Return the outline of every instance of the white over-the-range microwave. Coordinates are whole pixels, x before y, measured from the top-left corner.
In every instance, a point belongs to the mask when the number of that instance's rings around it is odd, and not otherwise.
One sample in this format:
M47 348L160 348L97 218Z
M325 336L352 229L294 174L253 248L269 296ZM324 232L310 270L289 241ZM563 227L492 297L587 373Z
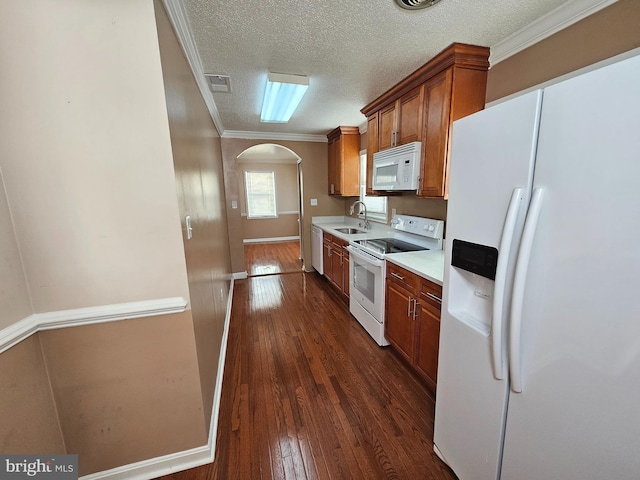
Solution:
M373 158L373 190L418 190L419 182L421 151L421 142L413 142L408 144L395 147L382 151L374 153Z

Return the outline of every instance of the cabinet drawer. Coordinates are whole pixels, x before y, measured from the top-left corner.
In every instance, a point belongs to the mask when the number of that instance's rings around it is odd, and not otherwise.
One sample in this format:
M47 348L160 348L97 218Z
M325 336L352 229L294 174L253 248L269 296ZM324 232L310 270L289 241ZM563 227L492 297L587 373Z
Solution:
M442 287L430 281L425 279L421 279L420 284L420 299L435 307L439 310L441 309L442 297Z
M386 266L387 270L386 276L387 280L397 284L413 292L417 290L418 284L418 277L413 273L407 270L392 263L387 262Z

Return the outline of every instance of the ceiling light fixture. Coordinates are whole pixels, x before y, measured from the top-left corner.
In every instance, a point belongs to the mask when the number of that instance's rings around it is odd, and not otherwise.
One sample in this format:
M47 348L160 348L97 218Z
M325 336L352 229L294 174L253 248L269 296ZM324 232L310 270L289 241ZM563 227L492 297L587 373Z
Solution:
M441 0L395 0L396 3L402 8L410 10L414 10L421 9L433 6Z
M285 123L289 121L293 113L299 104L309 85L309 81L307 76L272 73L268 73L268 78L260 118L261 122L276 123Z

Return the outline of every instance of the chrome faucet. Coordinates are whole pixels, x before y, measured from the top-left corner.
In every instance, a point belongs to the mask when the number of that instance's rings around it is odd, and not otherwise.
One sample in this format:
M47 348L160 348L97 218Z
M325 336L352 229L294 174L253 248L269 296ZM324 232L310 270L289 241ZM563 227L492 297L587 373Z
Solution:
M369 227L369 221L367 217L367 213L366 204L363 202L358 200L353 203L350 208L350 215L354 215L355 206L360 203L364 210L364 223L359 225L362 226L365 230L370 228Z

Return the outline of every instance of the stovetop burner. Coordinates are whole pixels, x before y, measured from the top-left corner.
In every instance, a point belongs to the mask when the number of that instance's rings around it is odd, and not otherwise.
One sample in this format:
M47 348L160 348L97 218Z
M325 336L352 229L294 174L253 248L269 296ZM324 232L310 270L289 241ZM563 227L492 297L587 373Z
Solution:
M392 238L383 238L381 239L357 240L355 242L363 247L378 253L382 255L387 254L413 251L428 250L428 248L423 246L418 245Z

